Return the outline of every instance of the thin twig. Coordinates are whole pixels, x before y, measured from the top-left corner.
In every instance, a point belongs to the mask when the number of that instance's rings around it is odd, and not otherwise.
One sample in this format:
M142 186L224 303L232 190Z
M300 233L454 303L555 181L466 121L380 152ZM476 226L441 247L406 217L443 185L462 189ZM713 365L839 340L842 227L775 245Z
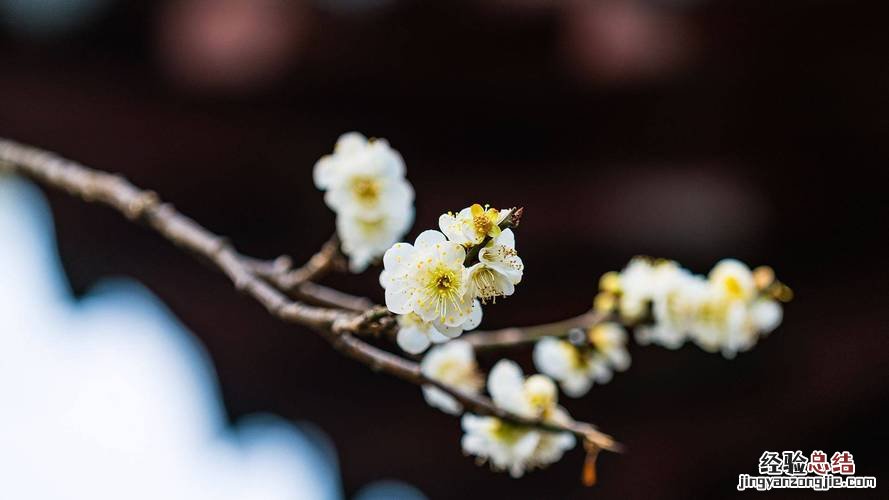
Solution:
M464 334L461 338L474 346L475 350L487 350L527 344L535 342L541 338L550 336L561 337L566 337L573 328L588 328L607 319L609 315L593 311L590 311L581 315L552 323L522 327L511 327L498 330L486 331L476 331Z
M308 281L300 285L294 292L297 296L305 300L322 305L343 309L348 311L359 312L369 309L375 306L374 302L367 298L353 295L328 287Z
M528 418L506 411L499 407L488 397L464 392L423 375L418 364L377 348L362 341L351 334L346 333L337 337L336 341L350 347L344 351L349 356L366 364L375 370L383 371L414 384L435 386L450 395L461 404L466 412L497 417L514 423L552 432L570 432L584 441L592 443L603 449L615 452L621 452L623 447L610 436L601 432L591 424L574 421L566 423L554 423L532 418Z
M250 259L245 259L253 265L254 272L273 283L276 287L285 292L294 291L303 283L318 279L328 270L332 267L339 252L339 242L335 234L301 267L292 270L292 260L285 255L271 262L257 261Z
M320 278L326 271L335 267L338 256L338 243L332 237L322 248L319 252L312 256L306 265L297 269L292 269L292 262L289 257L283 256L271 261L256 259L246 256L241 256L254 272L268 281L282 291L294 297L319 305L328 306L355 312L362 312L376 305L367 298L353 295L315 283L313 280Z
M368 344L354 335L377 334L397 328L390 313L378 307L370 308L360 313L338 309L311 306L288 298L283 292L259 276L254 269L255 260L240 255L227 240L210 232L166 203L162 203L156 193L139 189L122 177L86 167L49 152L0 138L0 168L21 174L89 202L100 203L115 209L131 220L143 222L177 246L207 260L221 270L233 283L236 289L252 297L267 309L269 313L283 321L302 325L317 331L340 352L367 365L372 369L382 371L418 385L433 385L455 397L470 412L498 417L515 423L553 432L569 432L603 449L618 451L621 447L611 437L598 431L592 425L579 422L560 424L525 418L505 411L483 396L470 395L424 376L418 364Z

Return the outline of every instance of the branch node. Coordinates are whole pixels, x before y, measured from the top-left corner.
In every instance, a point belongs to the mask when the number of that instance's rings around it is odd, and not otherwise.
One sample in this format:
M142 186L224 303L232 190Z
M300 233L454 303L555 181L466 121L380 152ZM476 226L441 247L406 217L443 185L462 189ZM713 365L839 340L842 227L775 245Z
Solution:
M139 194L137 198L133 200L127 205L124 215L130 220L137 220L141 218L147 210L157 207L160 203L160 199L156 192L152 191L144 191Z

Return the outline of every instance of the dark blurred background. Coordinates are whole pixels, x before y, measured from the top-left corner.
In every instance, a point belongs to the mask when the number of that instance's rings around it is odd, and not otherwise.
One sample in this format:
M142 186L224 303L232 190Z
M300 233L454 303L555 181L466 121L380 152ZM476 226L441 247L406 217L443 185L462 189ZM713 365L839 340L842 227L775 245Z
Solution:
M235 0L0 0L0 135L53 150L96 168L116 171L162 196L251 255L307 257L330 235L334 219L311 182L312 165L347 130L385 138L404 155L417 195L417 223L409 238L436 223L438 214L477 201L527 207L518 242L527 267L520 293L486 310L485 328L549 321L588 309L602 272L620 269L635 253L669 257L702 274L723 256L771 266L797 292L778 331L731 362L690 345L678 351L632 345L633 368L579 400L562 400L576 418L595 422L627 444L628 453L599 458L600 485L588 490L579 483L583 452L576 449L555 465L517 481L476 466L460 453L458 420L427 407L417 389L342 358L313 333L279 323L232 289L224 277L108 210L49 192L63 261L78 294L105 275L130 275L150 287L206 345L215 364L232 421L251 412L270 411L296 421L312 421L330 435L338 451L346 493L382 476L407 480L433 498L716 498L736 495L737 475L757 473L757 459L764 450L850 450L860 475L878 476L878 490L830 492L833 497L886 496L889 385L887 348L886 167L889 155L889 44L886 3L842 0L603 0L599 1ZM382 300L376 269L357 277L331 275L327 283ZM514 355L530 370L530 352L518 350ZM771 492L786 498L808 492Z

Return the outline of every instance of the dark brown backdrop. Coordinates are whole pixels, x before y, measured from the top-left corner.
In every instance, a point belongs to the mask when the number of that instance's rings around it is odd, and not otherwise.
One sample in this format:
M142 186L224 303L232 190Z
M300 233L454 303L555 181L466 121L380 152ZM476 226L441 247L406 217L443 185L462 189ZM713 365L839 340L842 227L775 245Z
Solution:
M599 487L580 487L581 452L575 450L555 466L517 481L477 467L460 453L458 421L427 407L417 390L340 357L312 333L280 324L232 290L224 278L110 212L50 192L63 262L78 293L108 274L132 276L150 287L206 345L216 366L230 417L263 410L318 424L335 441L347 493L382 476L405 479L432 497L714 498L733 496L738 473L753 473L763 450L850 450L861 474L877 475L879 490L852 495L885 497L887 380L885 170L889 153L889 56L882 3L837 1L723 1L650 4L650 21L549 7L505 8L502 2L396 2L375 10L347 14L306 5L293 11L281 68L251 83L194 82L169 60L181 41L162 41L176 2L116 2L85 29L53 39L14 36L8 29L0 44L0 134L54 150L95 167L121 172L140 185L153 189L248 253L271 257L283 252L305 259L331 233L333 217L310 182L313 162L331 149L337 134L353 129L388 139L405 157L418 196L416 229L434 226L438 213L477 201L527 207L518 240L528 271L516 296L487 309L486 327L545 321L580 312L590 305L599 275L642 253L675 258L700 273L720 258L733 255L753 265L770 264L797 293L780 330L732 362L690 346L677 351L632 345L633 368L583 398L564 402L576 417L595 422L627 443L628 454L601 457ZM381 298L374 270L356 279L334 275L328 283ZM641 40L613 42L607 31L625 21ZM577 28L581 14L593 20ZM514 353L527 364L529 352Z

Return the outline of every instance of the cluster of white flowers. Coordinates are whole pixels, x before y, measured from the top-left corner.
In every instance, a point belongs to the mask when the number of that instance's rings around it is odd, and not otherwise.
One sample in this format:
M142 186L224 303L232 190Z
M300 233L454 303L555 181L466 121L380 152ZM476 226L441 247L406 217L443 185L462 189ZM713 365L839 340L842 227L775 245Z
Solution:
M425 355L421 363L421 371L425 376L468 394L478 394L483 386L484 380L476 362L472 346L467 342L458 339L433 348ZM424 385L422 389L426 401L432 406L452 415L459 415L462 411L462 406L454 398L443 391L431 385Z
M728 259L719 262L706 277L693 274L672 261L637 257L622 272L605 274L600 281L601 292L596 299L596 309L604 311L615 311L627 324L636 324L636 339L641 343L655 343L671 348L677 348L690 339L709 352L721 352L727 359L755 345L759 337L773 331L782 321L782 308L777 299L788 299L789 289L775 279L771 268L763 267L752 270L738 260Z
M481 303L512 294L515 286L522 279L523 264L516 252L514 234L508 226L510 211L483 207L476 204L456 214L443 214L440 219L441 231L427 230L420 234L412 245L408 243L396 243L384 253L384 269L380 277L381 286L385 289L386 306L392 312L398 314L399 330L397 340L400 347L410 353L421 353L432 343L444 342L478 326L482 317Z
M386 308L398 318L397 344L406 352L418 355L438 343L421 360L420 371L427 380L421 391L429 405L456 416L466 410L458 400L435 383L471 396L480 394L485 383L470 343L457 337L481 324L483 305L513 294L523 275L524 265L517 253L513 229L518 223L522 209L499 210L480 203L439 217L437 230L422 231L412 243L399 242L413 221L413 189L405 179L403 159L383 140L369 140L355 132L339 138L334 153L319 160L315 168L315 185L326 191L325 202L336 212L338 234L353 271L359 272L381 256L384 268L378 280L385 291ZM789 289L775 279L770 267L752 270L737 260L720 261L706 277L695 275L672 261L634 258L623 271L609 273L602 277L594 309L620 320L603 322L556 337L543 338L534 346L533 361L540 373L526 378L517 364L507 360L498 361L487 378L487 391L496 406L515 415L559 425L569 424L572 417L558 404L557 381L566 395L579 398L594 385L610 382L614 372L627 370L631 363L624 324L634 326L637 341L676 348L689 339L710 352L721 351L727 358L752 347L760 337L777 327L783 317L779 300L789 299ZM558 461L576 443L573 433L548 431L502 418L463 413L463 452L515 477Z
M336 226L343 253L349 257L350 269L354 272L361 272L372 262L377 259L394 243L402 238L412 224L414 216L413 200L414 194L413 188L405 178L405 167L401 155L389 146L388 142L382 139L368 139L355 131L343 135L338 139L333 154L322 157L316 164L314 170L314 180L317 187L325 191L325 203L337 213Z
M569 341L551 337L544 338L536 344L533 354L534 362L538 370L558 381L564 393L572 397L579 397L587 393L594 382L602 384L610 381L614 370L623 371L629 368L631 360L626 347L627 335L623 327L615 323L607 322L595 325L587 331L584 339L576 345Z
M544 467L559 460L566 451L574 447L576 438L570 433L549 432L514 424L497 418L465 414L462 418L462 426L465 434L462 439L462 446L465 453L476 456L480 463L488 462L494 470L507 470L513 478L522 476L526 470ZM557 391L554 381L543 375L534 375L525 379L520 368L512 361L502 360L494 366L488 378L487 389L498 406L517 415L530 418L538 418L555 423L570 423L570 417L564 409L557 405Z

